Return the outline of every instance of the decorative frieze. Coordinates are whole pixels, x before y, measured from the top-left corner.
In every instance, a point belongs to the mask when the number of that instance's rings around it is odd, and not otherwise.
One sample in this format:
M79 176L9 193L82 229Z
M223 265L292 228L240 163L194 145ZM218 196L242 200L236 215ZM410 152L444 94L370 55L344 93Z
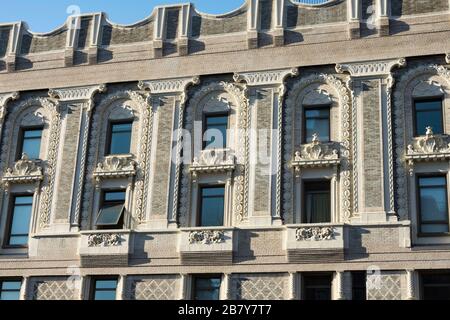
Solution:
M298 228L296 231L296 240L299 241L316 241L333 240L335 235L334 228L335 227L312 227L308 228Z
M98 93L102 93L106 92L107 88L105 84L102 84L95 86L77 87L69 88L49 89L49 96L53 98L57 99L62 102L71 101L69 102L84 100L91 100L94 96L94 95Z
M43 180L43 171L42 167L38 165L40 163L37 161L30 160L26 154L23 154L20 160L17 161L12 168L8 168L5 173L3 177L3 183L7 189L11 183L30 183L39 182Z
M103 247L120 246L122 240L120 235L118 234L92 234L88 235L88 247Z
M203 231L193 231L189 233L189 242L190 244L199 243L208 245L210 244L214 244L221 243L225 241L224 236L225 236L223 231L219 230L205 230Z
M284 69L264 71L259 72L237 73L234 74L234 81L239 82L245 81L248 86L276 85L283 85L287 77L293 77L298 76L299 73L298 68L292 68L290 69Z
M336 64L336 72L341 73L347 72L353 77L374 77L378 76L389 75L393 68L398 67L402 67L406 65L406 60L403 58L399 59L378 61L369 61L357 63L341 64Z
M144 91L148 91L152 94L166 94L185 93L188 86L198 84L200 83L200 78L197 76L193 77L179 78L174 79L162 80L158 80L140 81L138 84L139 89Z

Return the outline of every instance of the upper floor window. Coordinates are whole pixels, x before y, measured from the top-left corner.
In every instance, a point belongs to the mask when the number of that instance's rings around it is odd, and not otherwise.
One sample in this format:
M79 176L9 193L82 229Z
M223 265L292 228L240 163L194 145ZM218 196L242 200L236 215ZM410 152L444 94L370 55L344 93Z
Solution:
M323 106L305 107L304 110L304 142L308 143L312 142L313 136L315 134L317 134L320 141L325 142L330 141L330 107L329 105Z
M422 234L445 234L449 232L448 200L447 193L447 180L445 176L418 176L419 212L420 232Z
M0 278L0 300L19 300L20 298L21 282L20 280L1 280Z
M430 126L435 134L444 134L443 115L443 102L442 98L419 100L414 101L414 116L415 132L415 136L421 136L426 134L426 128Z
M118 279L116 278L99 278L97 279L93 279L93 284L91 290L91 300L116 300L116 292L118 283Z
M193 296L194 300L220 300L220 295L221 277L211 277L197 276L199 277L194 277L193 282Z
M128 121L114 122L110 122L109 133L106 155L130 154L131 144L133 120L126 120Z
M9 225L7 241L6 245L14 247L17 246L28 246L30 224L32 212L33 200L33 195L16 195L12 196L9 215L8 220L9 220L8 227Z
M206 114L204 117L204 129L203 136L204 138L203 149L222 149L227 147L227 140L228 118L228 114Z
M331 300L331 288L332 278L331 274L303 274L303 300Z
M38 127L34 128L22 128L20 132L19 148L15 159L20 159L23 153L27 154L30 159L39 159L40 157L41 144L43 129L42 127Z
M224 186L206 186L200 188L200 197L199 216L199 220L198 222L199 226L203 227L224 226L224 202L225 190Z
M96 224L98 229L123 229L123 223L125 208L126 190L118 190L116 191L104 191L102 195L99 212L97 217Z
M304 208L303 223L324 223L331 222L331 194L330 190L331 188L330 181L327 180L323 181L304 181Z

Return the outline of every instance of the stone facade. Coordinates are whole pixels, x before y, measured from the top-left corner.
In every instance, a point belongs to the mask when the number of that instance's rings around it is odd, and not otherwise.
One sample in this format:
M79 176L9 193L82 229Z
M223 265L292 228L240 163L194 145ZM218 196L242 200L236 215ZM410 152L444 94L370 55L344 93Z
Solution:
M102 12L69 18L65 25L48 34L34 34L25 23L0 24L0 130L1 140L0 173L0 241L6 243L11 199L14 194L33 193L33 204L28 247L1 247L0 278L22 278L21 299L88 299L93 278L112 274L118 276L117 298L135 300L190 299L195 275L221 275L220 299L302 299L305 295L305 279L312 274L330 275L332 299L351 299L353 272L365 272L367 299L419 299L423 295L418 281L422 272L450 270L450 238L419 235L415 175L427 172L450 173L448 147L450 100L450 10L448 1L332 0L314 5L286 0L247 0L241 8L220 16L202 14L189 4L156 7L149 18L128 27L111 23ZM415 138L413 134L412 99L437 96L444 98L444 133L438 147L422 148L433 135ZM201 144L197 126L205 112L230 112L229 148L215 154L197 153L195 146L185 147L185 132ZM331 181L331 223L312 225L303 223L302 181L324 178ZM196 226L199 186L215 182L225 186L224 227L200 229ZM95 230L95 217L100 207L101 189L126 189L124 230ZM330 144L316 140L307 146L302 139L303 106L330 104ZM122 157L105 156L109 121L134 119L130 154ZM44 126L39 162L16 157L20 126Z

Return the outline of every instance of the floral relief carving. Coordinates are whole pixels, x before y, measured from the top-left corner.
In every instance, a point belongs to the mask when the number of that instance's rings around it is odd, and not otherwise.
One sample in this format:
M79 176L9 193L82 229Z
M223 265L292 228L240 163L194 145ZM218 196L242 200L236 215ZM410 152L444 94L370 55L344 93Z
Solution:
M335 148L333 144L326 143L322 143L319 138L317 134L313 134L312 142L309 144L303 145L302 151L296 151L294 159L296 162L305 161L310 161L327 159L338 160L339 158L339 149Z
M107 247L120 246L122 243L122 239L120 235L118 234L90 234L88 237L88 247Z
M408 156L418 154L446 153L450 152L450 143L447 141L446 136L438 135L434 135L432 127L426 127L426 135L421 137L415 138L412 144L408 145L408 153L407 151Z
M136 172L136 163L131 156L107 156L103 161L97 164L97 167L94 173L94 176L98 181L102 178L115 178L135 176Z
M21 158L21 159L16 162L12 168L8 168L5 173L3 177L3 182L8 185L12 182L20 183L24 183L32 181L39 181L43 180L43 173L42 167L38 165L37 161L33 161L29 159L27 155L24 153Z
M192 244L215 244L222 243L226 240L225 239L224 231L216 230L206 230L202 231L193 231L189 233L189 243Z
M235 169L235 165L236 161L235 157L233 153L230 149L209 149L201 151L199 157L194 157L193 163L190 168L190 172L216 172L231 171Z
M335 237L335 232L333 227L309 227L305 228L298 228L296 231L296 240L299 241L318 241L333 240Z

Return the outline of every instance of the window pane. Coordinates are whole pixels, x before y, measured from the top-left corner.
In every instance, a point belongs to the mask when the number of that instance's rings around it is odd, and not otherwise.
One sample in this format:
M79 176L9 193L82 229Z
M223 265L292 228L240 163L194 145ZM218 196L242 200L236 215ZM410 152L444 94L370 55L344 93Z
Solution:
M117 286L117 280L97 280L96 283L96 289L113 289L115 290Z
M307 108L304 113L305 121L304 125L305 127L305 139L307 143L311 143L313 134L318 134L320 141L326 142L330 140L330 134L329 130L330 124L330 108Z
M109 290L107 291L96 291L95 293L94 300L116 300L116 291L114 290Z
M422 186L440 186L445 187L446 185L446 181L445 177L422 177L420 178L419 179L419 185Z
M2 281L4 282L0 282L0 300L19 300L20 297L21 281Z
M119 222L124 210L124 205L122 204L118 204L120 205L111 206L102 208L99 213L98 216L96 224L99 226L106 225L117 225Z
M447 233L449 232L449 228L448 224L422 224L421 227L421 232L424 233Z
M38 159L40 158L40 154L42 134L43 129L34 129L30 130L24 130L23 133L22 147L21 151L22 153L26 153L29 158L32 159Z
M32 207L33 196L19 196L15 197L14 204L12 215L12 220L11 224L9 244L12 245L26 245L28 242L29 227L30 223Z
M309 183L304 183L305 193L305 215L304 219L305 223L324 223L331 222L331 203L330 188L330 184L328 181L319 183L315 182Z
M15 301L20 299L20 291L14 291L12 292L9 291L5 292L1 292L0 296L0 300L5 301Z
M329 108L318 108L316 109L306 109L305 112L305 117L308 118L326 117L327 119L329 116Z
M21 282L19 281L3 281L1 285L2 290L20 290L21 286Z
M214 148L219 149L225 148L227 144L227 136L228 120L228 116L207 116L206 119L205 131L204 134L205 148L208 149Z
M422 222L439 221L446 221L448 216L447 209L447 205L446 188L427 187L429 188L422 188L420 192L420 208L422 215Z
M305 300L331 300L331 276L310 276L306 275L304 278L304 290Z
M366 294L366 281L367 277L366 276L366 272L352 272L352 300L365 300L367 299Z
M425 135L426 131L426 127L432 127L435 134L443 134L442 121L442 99L431 101L419 101L415 102L415 106L416 114L415 116L416 120L416 135Z
M220 296L220 292L221 278L196 278L195 281L195 294L194 300L219 300Z
M119 123L115 124L112 124L111 129L110 152L110 154L126 154L130 153L131 140L132 130L132 123Z
M201 203L201 217L200 226L223 226L224 208L224 188L203 188L201 196L202 196Z
M422 275L423 289L423 300L450 300L450 289L449 274L444 273L442 274L426 274Z
M104 201L106 202L115 201L113 202L120 201L125 202L126 194L126 192L124 191L119 191L115 192L105 192L104 195Z

